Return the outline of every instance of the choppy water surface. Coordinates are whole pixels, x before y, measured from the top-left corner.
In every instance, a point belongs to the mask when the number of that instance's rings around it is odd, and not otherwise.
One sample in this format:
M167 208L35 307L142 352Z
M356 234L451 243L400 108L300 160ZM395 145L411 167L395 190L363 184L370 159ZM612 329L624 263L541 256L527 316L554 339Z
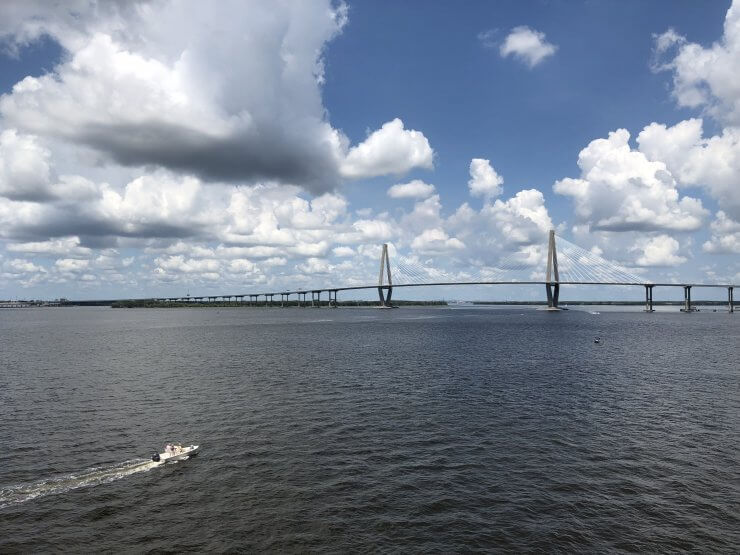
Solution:
M0 551L184 550L323 551L615 550L737 552L740 548L740 315L569 311L553 315L528 309L226 309L128 310L63 308L0 311ZM145 459L170 439L202 444L202 452L195 460L155 467Z

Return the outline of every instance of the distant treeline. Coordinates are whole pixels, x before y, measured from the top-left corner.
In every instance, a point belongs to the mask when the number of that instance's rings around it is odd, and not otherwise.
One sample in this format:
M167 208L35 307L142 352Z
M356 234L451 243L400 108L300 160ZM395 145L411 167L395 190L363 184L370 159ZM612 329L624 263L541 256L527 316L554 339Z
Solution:
M281 303L278 299L271 303L261 300L255 304L248 301L240 302L217 301L211 302L179 301L161 301L154 299L140 299L136 300L123 300L112 303L112 308L231 308L238 307L249 308L278 307L311 307L310 299L301 303L295 300L286 301ZM421 301L393 300L393 306L445 306L448 302L439 300L431 301ZM380 301L350 300L336 302L337 307L372 307L378 305ZM325 307L330 306L328 301L325 299L315 305Z

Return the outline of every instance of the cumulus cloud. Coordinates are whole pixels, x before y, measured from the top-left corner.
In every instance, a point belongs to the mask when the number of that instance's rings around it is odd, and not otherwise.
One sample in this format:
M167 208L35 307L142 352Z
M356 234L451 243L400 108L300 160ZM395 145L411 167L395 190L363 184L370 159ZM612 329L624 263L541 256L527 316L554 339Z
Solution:
M201 2L164 2L124 5L89 2L33 3L26 9L15 5L0 32L11 46L26 43L44 34L59 42L67 54L51 72L37 77L28 76L0 98L0 111L6 127L98 151L106 159L125 166L152 165L196 175L206 181L255 182L269 180L300 185L316 193L334 188L342 176L353 178L402 173L414 167L431 167L431 147L421 131L405 130L399 118L387 123L361 144L349 150L349 140L327 121L321 97L324 48L346 25L346 6L324 2L285 2L267 5L261 2L225 1L216 10ZM219 41L211 40L214 28L218 29Z
M402 184L395 184L388 189L387 194L392 198L417 198L424 199L435 193L435 189L434 185L428 184L420 180L416 179L408 183Z
M51 196L50 185L52 178L49 158L51 153L37 142L36 137L20 134L15 129L7 129L0 133L0 196L16 200L48 200Z
M297 266L297 269L302 272L308 274L329 274L332 270L332 265L325 259L310 257L303 263Z
M13 259L5 262L4 267L5 271L17 274L24 274L28 273L45 272L44 268L29 261L24 259Z
M227 259L205 258L188 258L182 255L157 257L154 261L155 268L152 273L155 278L160 281L183 281L187 283L212 282L223 280L229 282L256 284L265 282L266 278L262 270L265 265L263 260L261 265L244 258Z
M740 65L740 3L735 0L727 11L724 26L724 33L720 40L706 48L691 42L671 29L655 37L655 47L657 58L654 69L671 71L673 75L673 95L679 105L692 108L704 108L714 117L727 124L740 125L740 83L737 78L737 69Z
M22 53L22 48L46 36L63 49L57 65L22 80L0 98L0 235L5 251L32 257L44 272L12 274L17 283L117 283L138 288L166 284L244 283L263 283L270 279L304 279L299 265L307 259L324 260L331 255L344 258L349 266L334 265L350 279L358 279L363 267L356 261L369 246L398 237L401 229L393 218L366 208L350 215L346 198L334 190L343 180L402 174L415 168L433 169L434 152L422 131L406 128L401 118L391 119L355 145L330 124L321 96L324 49L347 23L347 8L340 2L281 2L268 6L256 1L221 3L218 11L194 1L104 3L88 0L53 3L32 0L4 5L0 37L5 52ZM412 181L399 194L420 198L434 194L434 186ZM301 267L314 273L321 268L314 262ZM219 41L212 41L213 29L218 29Z
M440 228L444 226L444 220L441 213L442 209L441 199L439 195L435 194L425 199L416 202L411 212L403 214L400 220L400 225L403 230L403 235L407 237L415 236L425 229Z
M55 263L56 268L63 272L76 273L84 271L89 267L90 261L86 259L78 259L64 258L62 259L57 259Z
M465 249L465 245L458 239L449 237L447 233L441 229L427 229L412 240L411 245L412 250L421 254L444 254L450 251Z
M485 206L481 213L486 218L490 220L508 242L526 245L542 240L547 232L554 227L546 208L544 197L540 191L535 189L519 191L515 196L506 201L496 200L494 204Z
M481 196L487 198L491 198L500 195L503 191L502 185L504 181L491 165L488 159L473 158L471 161L469 171L471 179L467 182L471 196Z
M358 220L352 224L353 229L359 232L361 237L357 240L366 241L370 241L374 240L381 241L386 241L392 238L395 234L393 227L390 222L376 219L377 220Z
M723 210L735 218L740 220L740 127L727 127L718 135L707 138L703 137L703 121L699 119L689 119L670 127L656 122L646 126L637 138L639 149L652 161L664 162L667 168L676 178L679 184L687 186L702 186L716 199Z
M722 211L716 213L716 218L711 224L711 230L712 234L711 239L705 242L702 247L705 252L716 254L740 254L740 221L734 220Z
M59 255L67 257L73 257L77 256L84 257L88 257L93 253L92 249L80 246L80 241L79 237L73 236L60 239L33 242L17 243L11 243L6 246L6 249L11 252L17 252L35 255Z
M421 132L413 130L406 130L402 121L397 118L385 124L378 130L370 134L365 141L350 149L342 165L342 174L347 177L354 178L371 177L387 174L402 174L416 167L431 169L433 165L433 159L434 153L427 139Z
M355 255L356 253L351 247L345 246L340 246L333 249L333 254L338 257L350 257Z
M566 178L558 181L553 185L554 192L573 198L577 219L597 230L628 231L638 230L645 231L667 230L682 231L691 231L699 229L707 213L699 199L679 195L675 180L663 162L649 160L642 152L632 150L629 145L629 134L624 128L610 133L607 139L594 140L580 152L578 162L581 172L580 179Z
M443 220L442 227L450 235L460 240L465 246L464 250L450 251L451 257L461 261L461 266L468 269L479 268L481 277L486 275L485 267L496 267L503 259L516 260L523 266L535 267L544 260L546 249L547 233L554 226L547 209L544 196L537 189L522 190L509 199L498 199L493 202L487 201L478 212L465 202L450 216ZM519 276L527 279L531 276Z
M531 68L536 66L548 57L554 55L558 47L547 42L545 34L525 26L519 26L513 28L500 47L500 56L505 57L512 55L522 61Z
M632 250L639 253L636 259L637 266L676 266L685 262L687 258L679 254L680 248L679 242L675 239L667 235L664 234L653 237L639 239L637 243Z

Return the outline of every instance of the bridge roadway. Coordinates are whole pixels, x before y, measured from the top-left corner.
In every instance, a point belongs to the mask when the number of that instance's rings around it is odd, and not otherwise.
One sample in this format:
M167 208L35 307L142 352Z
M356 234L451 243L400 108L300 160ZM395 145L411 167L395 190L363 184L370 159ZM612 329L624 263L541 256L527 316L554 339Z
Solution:
M256 304L262 296L265 303L272 303L275 296L281 296L281 302L289 299L290 295L298 295L299 302L308 302L306 295L311 294L311 304L321 301L321 293L329 293L329 303L336 305L338 292L378 289L387 291L397 288L440 286L481 285L536 285L548 287L566 285L586 285L631 287L640 286L645 288L645 311L653 312L652 288L657 287L680 287L684 289L684 311L689 312L693 310L691 306L691 288L723 288L728 290L728 310L734 313L734 288L739 286L732 284L674 283L626 282L605 282L561 281L557 282L537 281L461 281L459 282L437 282L383 285L366 285L312 288L253 293L164 297L153 297L130 299L71 301L67 304L110 304L121 301L194 302L215 302L219 300L226 302L248 299Z

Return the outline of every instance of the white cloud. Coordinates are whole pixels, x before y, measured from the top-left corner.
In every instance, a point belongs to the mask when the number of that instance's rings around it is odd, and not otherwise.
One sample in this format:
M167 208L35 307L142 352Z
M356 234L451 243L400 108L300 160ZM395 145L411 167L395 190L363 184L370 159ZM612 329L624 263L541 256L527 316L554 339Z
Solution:
M35 137L19 134L15 129L7 129L0 133L0 196L18 200L43 200L50 197L50 190L51 172L49 160L50 152L39 144Z
M68 54L50 74L26 78L0 100L0 112L8 126L93 148L122 165L152 164L197 174L205 179L251 181L266 178L299 183L317 191L334 183L346 140L325 121L319 86L323 74L322 55L325 44L340 32L346 20L344 7L333 9L329 2L266 5L260 2L222 2L217 11L200 2L177 3L167 1L137 6L99 9L95 3L68 4L65 9L38 3L36 13L24 13L12 31L20 42L35 34L26 30L31 23L60 42ZM211 40L212 28L218 28L219 41Z
M417 198L421 199L426 198L435 193L435 189L434 185L428 184L420 180L416 179L408 183L402 184L395 184L388 189L387 194L392 198Z
M333 249L333 254L338 257L351 257L356 255L356 252L350 247L344 246L340 246Z
M535 189L521 190L513 197L506 201L496 200L494 204L485 206L480 214L492 223L506 242L517 244L530 244L542 240L553 225L545 206L544 197L541 192Z
M734 125L740 125L740 82L737 78L738 67L740 67L740 3L735 0L727 11L724 27L724 33L721 39L707 48L695 43L691 43L671 29L656 37L656 52L658 59L654 67L660 70L670 70L673 74L673 95L680 106L695 108L703 107L714 117L723 122ZM675 47L675 55L669 60L661 60L668 52L673 52Z
M687 258L679 254L680 246L677 240L667 235L660 235L650 238L640 238L632 250L639 253L635 263L639 266L676 266L685 262Z
M402 174L416 167L432 169L434 153L427 139L421 132L413 130L406 130L402 121L398 118L386 123L378 130L370 134L365 141L350 149L342 166L342 174L347 177L354 178L371 177L388 174Z
M259 267L254 263L246 259L235 259L230 261L228 265L228 269L231 273L240 274L250 274L258 271Z
M687 186L704 186L728 214L740 220L740 127L726 127L720 135L704 138L702 129L703 123L701 119L689 119L670 127L656 123L646 126L637 138L639 149L652 161L664 162L667 168L676 178L680 184Z
M114 282L138 289L172 283L202 284L219 279L225 284L243 282L237 278L255 265L263 269L300 264L301 259L341 256L351 268L360 254L360 246L395 239L402 232L396 219L367 207L350 214L345 196L332 192L343 180L404 173L415 168L433 169L434 152L422 131L406 128L400 118L389 121L353 147L341 131L332 127L321 97L324 49L346 24L347 8L340 1L290 2L267 6L259 1L224 0L217 11L194 0L100 4L91 0L72 0L63 3L19 2L4 7L0 27L1 48L23 54L22 47L46 37L63 49L56 66L25 78L0 99L0 251L33 255L49 268L47 282L91 283ZM416 187L414 199L435 194L435 186L413 181L402 194ZM266 280L265 274L251 273L252 283ZM282 268L269 279L282 280L287 271ZM337 266L347 277L361 271ZM218 29L219 41L212 41L213 28Z
M505 57L512 55L526 63L531 69L540 63L546 58L553 55L557 51L557 46L547 42L544 33L537 31L526 26L520 26L513 28L500 47L500 56Z
M258 262L260 267L269 267L267 268L273 267L282 266L286 265L288 261L286 257L271 257Z
M92 254L92 250L88 248L80 246L80 241L79 237L74 236L60 239L34 242L16 243L11 243L6 246L6 249L11 252L19 252L37 255L43 255L71 257L87 257Z
M94 2L34 3L27 9L13 8L0 32L11 48L48 34L66 50L61 62L47 74L26 77L0 98L0 111L6 127L98 152L103 160L126 166L150 165L195 175L205 181L252 183L268 180L299 185L315 193L336 188L342 176L352 178L403 173L414 167L432 167L432 149L421 131L405 130L399 118L389 122L351 150L347 138L328 123L319 88L324 79L323 51L326 45L341 32L347 20L347 6L326 1L267 4L257 1L224 0L217 9L197 1L176 2L165 0L156 3L101 5ZM212 40L213 29L218 29L219 41Z
M716 213L716 218L711 224L712 236L710 240L705 242L702 247L705 252L716 254L740 254L740 222L732 219L722 211Z
M416 202L411 212L403 214L399 222L401 231L400 236L407 239L416 236L426 229L443 228L445 224L441 215L442 207L440 196L437 193L428 198Z
M472 196L481 196L487 198L499 196L503 191L502 185L504 181L491 165L488 159L473 158L471 161L469 171L471 178L468 182L469 189Z
M392 238L395 234L392 225L387 221L375 219L377 220L359 220L353 223L351 226L361 234L361 238L357 240L368 241L376 240L379 241L386 241Z
M156 258L155 263L159 270L168 273L196 274L209 280L214 276L220 276L221 268L221 261L214 259L198 259L186 258L181 255L175 255L173 256L167 256ZM235 261L229 261L228 264L230 264Z
M333 267L326 259L312 257L296 267L301 272L307 274L327 274L331 272Z
M22 274L44 272L44 268L30 261L23 259L12 259L4 263L4 271L16 274Z
M446 232L441 229L426 229L411 242L411 247L413 251L423 254L444 254L451 251L464 249L465 245L457 238L450 238Z
M680 197L673 177L663 162L651 161L641 152L632 150L629 145L629 134L624 128L610 133L607 139L594 140L580 152L578 162L581 172L580 179L564 178L553 185L554 192L573 198L577 218L594 229L620 231L640 230L644 231L659 230L692 231L700 228L707 213L700 200L688 196Z
M55 261L56 268L63 272L69 272L74 273L81 272L85 270L89 267L90 261L85 259L75 259L65 258L63 259L59 259Z

